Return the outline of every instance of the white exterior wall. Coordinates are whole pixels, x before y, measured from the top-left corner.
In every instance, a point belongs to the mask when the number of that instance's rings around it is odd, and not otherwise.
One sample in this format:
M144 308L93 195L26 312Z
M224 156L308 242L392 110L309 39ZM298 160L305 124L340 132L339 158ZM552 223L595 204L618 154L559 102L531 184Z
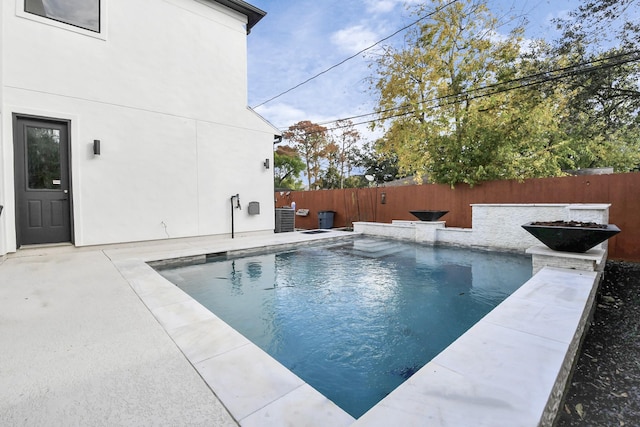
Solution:
M266 158L273 164L273 137L279 132L247 107L247 80L246 17L214 3L191 0L103 0L102 34L95 34L22 12L23 0L3 0L0 7L2 71L0 77L1 123L0 168L0 202L5 208L0 219L0 255L16 250L12 115L16 113L70 120L72 218L74 241L77 246L217 234L230 234L231 230L230 196L239 193L243 209L235 211L235 232L274 232L273 169L265 169L262 164ZM248 215L246 207L249 201L260 202L260 215ZM93 156L92 145L94 139L101 140L101 156Z

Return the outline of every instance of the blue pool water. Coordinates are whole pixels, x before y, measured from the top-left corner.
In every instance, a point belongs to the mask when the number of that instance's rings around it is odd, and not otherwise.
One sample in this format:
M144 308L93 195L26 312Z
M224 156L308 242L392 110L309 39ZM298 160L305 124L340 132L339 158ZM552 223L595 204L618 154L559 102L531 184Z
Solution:
M368 238L357 238L353 241L301 247L294 250L224 259L209 263L161 271L163 275L355 418L359 417L423 366L531 277L531 262L528 257L421 245Z

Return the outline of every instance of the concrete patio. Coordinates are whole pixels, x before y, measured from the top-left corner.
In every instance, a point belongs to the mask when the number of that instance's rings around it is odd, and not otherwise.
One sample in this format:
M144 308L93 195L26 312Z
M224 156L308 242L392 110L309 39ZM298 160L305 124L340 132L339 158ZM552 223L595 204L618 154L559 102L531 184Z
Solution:
M151 315L112 263L107 250L99 248L79 249L68 247L53 247L46 249L25 249L11 256L0 265L0 340L3 344L0 354L0 420L3 425L51 426L56 425L209 425L232 426L236 424L162 328Z

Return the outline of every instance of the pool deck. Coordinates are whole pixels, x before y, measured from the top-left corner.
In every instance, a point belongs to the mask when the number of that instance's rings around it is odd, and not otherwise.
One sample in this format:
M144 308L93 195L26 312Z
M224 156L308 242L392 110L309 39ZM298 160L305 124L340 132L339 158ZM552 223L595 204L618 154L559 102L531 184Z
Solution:
M333 231L319 234L286 233L257 236L238 236L234 239L200 238L83 248L63 246L22 249L0 263L0 379L0 422L4 425L122 425L315 426L431 425L438 426L532 426L548 424L549 402L558 400L563 388L558 379L567 376L572 360L566 355L576 351L595 296L598 273L545 267L505 302L361 418L356 421L154 271L145 262L197 256L203 254L304 242L353 234Z

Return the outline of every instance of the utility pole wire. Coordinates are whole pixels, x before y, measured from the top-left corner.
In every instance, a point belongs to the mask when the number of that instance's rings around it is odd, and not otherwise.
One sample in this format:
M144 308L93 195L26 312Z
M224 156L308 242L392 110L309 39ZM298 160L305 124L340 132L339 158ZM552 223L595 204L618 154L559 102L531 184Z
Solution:
M402 32L436 13L455 3L460 0L453 0L440 8L433 11L425 15L408 25L398 30L392 34L359 51L351 56L315 75L277 95L272 97L253 107L252 108L254 109L266 104L286 94L336 68L370 49Z
M482 98L496 94L538 85L562 79L579 74L584 74L625 64L640 61L640 50L632 51L610 56L593 61L576 64L528 75L504 82L496 83L459 93L440 96L413 104L406 104L384 110L318 123L323 126L342 121L349 121L360 118L413 108L423 104L451 99L450 101L427 107L429 109L433 109L439 106L451 105L459 102ZM390 115L382 119L378 117L374 119L327 128L325 132L341 129L346 127L355 126L406 116L413 113L413 111L406 111ZM617 59L617 61L606 63L601 62ZM478 92L470 98L468 95ZM514 83L519 83L514 86L508 86ZM284 130L289 128L278 128Z
M476 99L514 90L560 80L575 75L584 74L621 65L632 62L640 61L640 49L592 61L585 62L525 76L504 82L494 83L480 88L472 89L456 94L451 94L433 98L413 104L407 104L384 110L318 123L323 126L334 123L401 110L412 109L420 105L450 99L451 101L428 107L428 109L433 109L439 106L450 105L464 101ZM383 119L378 118L350 124L328 128L327 131L337 130L345 127L354 126L405 116L413 113L413 111L405 111L400 113L388 116ZM602 62L617 59L611 63ZM518 85L508 86L514 83ZM478 93L470 97L468 95Z

